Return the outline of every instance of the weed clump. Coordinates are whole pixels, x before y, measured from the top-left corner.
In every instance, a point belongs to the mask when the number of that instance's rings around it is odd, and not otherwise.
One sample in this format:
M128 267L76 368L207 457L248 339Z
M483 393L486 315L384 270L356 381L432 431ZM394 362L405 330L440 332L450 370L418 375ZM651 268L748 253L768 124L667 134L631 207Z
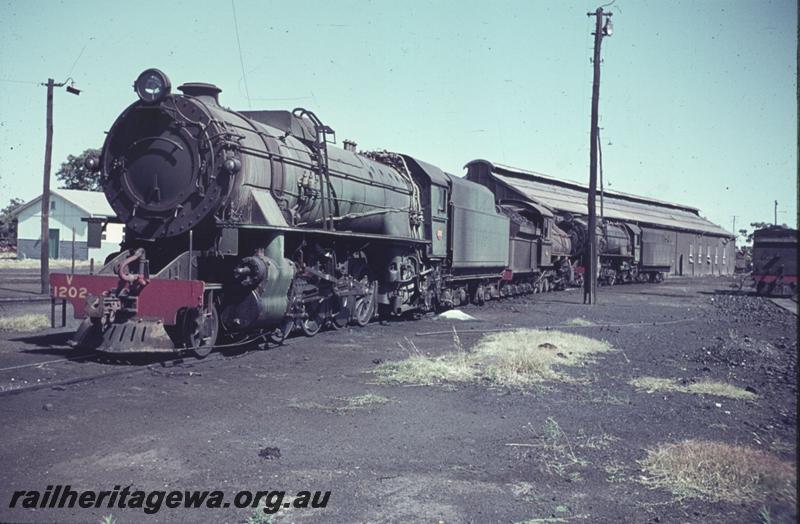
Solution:
M462 382L483 382L499 386L522 387L530 386L545 381L570 379L555 366L578 366L592 360L596 354L612 350L607 342L569 333L528 329L520 329L513 331L487 334L469 351L465 350L455 330L453 337L455 350L436 357L426 356L409 340L407 346L400 345L412 354L404 360L384 363L374 370L380 381L387 383L421 384L426 385Z
M644 482L653 486L667 489L679 497L692 497L710 501L727 501L734 502L763 500L770 496L796 503L796 475L794 466L768 453L744 446L730 445L725 443L701 440L685 440L680 442L663 444L648 452L647 457L639 463L650 476L645 478Z
M25 314L11 317L0 318L0 332L30 332L37 331L50 327L50 322L47 316L42 314Z
M757 398L756 394L728 383L706 380L688 384L682 384L672 379L653 377L640 377L628 382L633 386L648 393L670 391L701 395L711 395L743 400L753 400Z

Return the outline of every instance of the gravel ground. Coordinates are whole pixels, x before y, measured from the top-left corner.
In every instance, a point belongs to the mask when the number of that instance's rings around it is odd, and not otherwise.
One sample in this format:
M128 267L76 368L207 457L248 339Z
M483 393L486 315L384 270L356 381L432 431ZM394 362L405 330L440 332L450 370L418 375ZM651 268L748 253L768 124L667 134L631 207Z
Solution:
M631 285L600 289L600 305L582 306L580 291L553 293L463 308L474 321L441 320L433 317L322 333L313 339L297 337L270 351L235 351L171 367L156 364L112 365L91 357L36 366L30 364L76 356L58 330L32 334L0 333L0 369L0 389L111 373L110 377L0 397L4 439L0 455L0 522L97 522L110 513L120 522L574 522L795 522L796 502L771 493L761 499L730 502L678 496L648 483L640 463L655 446L693 438L747 446L796 464L797 413L797 317L763 298L730 293L731 279L672 279L659 285ZM404 359L412 353L435 355L454 351L453 326L467 351L480 339L482 331L526 327L560 330L608 341L614 349L584 366L559 370L570 378L525 389L492 387L488 384L390 385L379 383L372 371L382 363ZM111 490L116 485L148 490L221 489L231 498L238 490L332 491L326 509L288 509L268 517L248 509L162 509L151 516L132 509L9 509L9 503L15 490L42 490L56 483L82 489ZM640 377L668 377L683 385L711 379L731 384L757 395L755 400L635 389L629 382Z

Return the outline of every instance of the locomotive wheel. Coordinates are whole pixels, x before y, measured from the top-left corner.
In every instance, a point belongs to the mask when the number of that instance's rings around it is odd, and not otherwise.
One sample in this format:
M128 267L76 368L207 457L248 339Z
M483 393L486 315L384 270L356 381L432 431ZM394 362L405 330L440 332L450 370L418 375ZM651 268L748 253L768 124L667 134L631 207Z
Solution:
M616 282L616 277L612 275L608 277L607 285L610 286L614 286Z
M357 299L355 303L353 320L358 326L363 327L367 325L374 315L375 309L375 293L377 282L371 282L368 287L369 290L367 294Z
M286 337L291 333L293 326L293 321L290 319L285 319L281 324L272 331L267 334L267 339L271 342L277 345L282 345Z
M313 302L305 304L305 308L306 318L302 319L300 323L301 329L306 336L311 337L315 336L325 324L325 317L324 313L325 309L322 302Z
M352 312L351 311L351 305L354 301L353 297L349 295L331 299L339 304L337 312L332 315L331 324L334 328L343 328L347 326L350 321Z
M473 303L480 306L485 303L485 294L483 286L477 286L474 292L473 297Z
M185 341L186 347L192 351L197 358L204 358L212 351L217 340L219 329L219 320L216 308L212 303L203 310L196 308L192 308L185 313L184 319Z

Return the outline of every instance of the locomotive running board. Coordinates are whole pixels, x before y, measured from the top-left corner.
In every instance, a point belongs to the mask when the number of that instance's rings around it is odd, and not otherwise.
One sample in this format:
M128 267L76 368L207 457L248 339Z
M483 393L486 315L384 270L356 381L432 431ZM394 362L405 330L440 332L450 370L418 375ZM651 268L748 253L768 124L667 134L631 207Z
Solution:
M432 244L430 240L413 238L382 235L378 234L362 233L343 230L332 231L328 230L312 228L301 228L281 226L228 223L216 225L220 229L245 229L254 230L275 231L298 234L305 234L324 235L338 237L359 238L395 242L407 242L424 245Z

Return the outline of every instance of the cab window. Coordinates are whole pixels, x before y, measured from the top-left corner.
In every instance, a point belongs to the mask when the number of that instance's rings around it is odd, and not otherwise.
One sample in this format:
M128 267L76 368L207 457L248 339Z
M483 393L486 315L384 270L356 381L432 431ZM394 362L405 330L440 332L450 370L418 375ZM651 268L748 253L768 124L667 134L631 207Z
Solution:
M436 187L437 193L437 208L439 212L445 212L447 208L447 194L446 190L442 188Z

